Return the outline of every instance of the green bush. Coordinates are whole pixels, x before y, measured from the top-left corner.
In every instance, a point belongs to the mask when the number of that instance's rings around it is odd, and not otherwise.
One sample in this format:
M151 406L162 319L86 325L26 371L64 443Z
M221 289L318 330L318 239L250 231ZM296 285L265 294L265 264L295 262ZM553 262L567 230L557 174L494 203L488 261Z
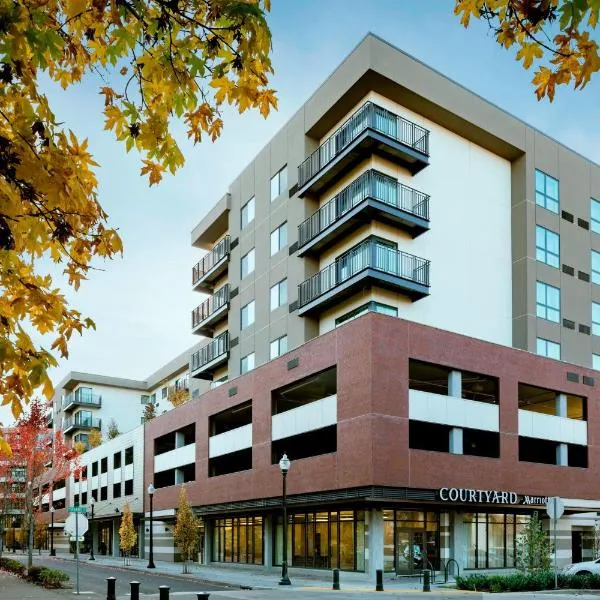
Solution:
M47 588L60 588L62 583L67 581L70 579L69 575L65 572L60 570L54 569L42 568L40 572L39 579L40 583Z
M33 582L37 583L40 581L40 577L41 571L45 568L41 566L32 566L28 571L28 579Z
M503 575L492 575L476 574L456 578L456 584L459 589L497 593L505 592L536 591L554 589L554 573L550 571L525 572ZM557 579L558 587L562 589L600 589L600 575L591 575L587 576L559 574Z
M7 571L14 573L20 576L23 576L25 572L25 566L18 561L13 559L6 558L2 558L0 561L0 568Z

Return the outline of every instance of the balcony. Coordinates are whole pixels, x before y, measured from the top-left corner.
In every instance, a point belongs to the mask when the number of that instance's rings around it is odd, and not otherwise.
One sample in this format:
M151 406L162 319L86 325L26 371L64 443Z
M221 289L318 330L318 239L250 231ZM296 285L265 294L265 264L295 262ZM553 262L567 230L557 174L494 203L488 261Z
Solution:
M357 224L374 220L388 222L406 231L414 238L429 229L429 196L421 192L400 183L395 179L374 170L368 170L360 176L301 224L298 228L298 255L302 256L309 253L315 253L330 246L349 229L356 228Z
M64 420L64 424L63 433L71 433L77 430L82 430L101 429L101 419L97 418L87 417L79 418L75 417L71 417Z
M91 388L79 388L63 398L63 411L67 412L78 406L83 406L87 407L100 408L102 403L102 396L93 393Z
M371 102L366 102L314 152L298 167L298 196L302 197L308 193L318 193L327 186L332 184L365 157L373 153L384 156L405 167L414 175L429 164L429 131L422 127L395 114L390 111Z
M193 268L193 273L192 282L194 291L208 292L212 292L212 283L227 270L230 254L230 236L227 235L218 243L213 248L210 252L203 257Z
M191 376L199 379L212 380L214 372L217 368L227 362L229 354L229 333L226 331L215 338L208 344L193 354L190 361L190 372Z
M214 326L226 317L229 308L230 288L229 283L222 287L204 302L192 311L192 333L201 335L207 337L212 337Z
M46 413L45 415L45 419L47 427L52 428L53 424L53 410L51 407Z
M309 315L319 312L369 285L387 288L402 293L414 301L429 295L429 261L400 251L377 240L367 239L339 257L331 264L298 286L298 316Z

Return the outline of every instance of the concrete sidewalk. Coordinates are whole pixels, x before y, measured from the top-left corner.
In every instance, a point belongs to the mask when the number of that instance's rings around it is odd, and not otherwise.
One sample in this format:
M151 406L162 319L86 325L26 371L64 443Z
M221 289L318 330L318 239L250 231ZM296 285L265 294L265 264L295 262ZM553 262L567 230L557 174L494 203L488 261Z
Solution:
M64 600L64 593L52 590L49 590L23 580L12 574L0 570L0 599L5 600L57 600L60 598Z

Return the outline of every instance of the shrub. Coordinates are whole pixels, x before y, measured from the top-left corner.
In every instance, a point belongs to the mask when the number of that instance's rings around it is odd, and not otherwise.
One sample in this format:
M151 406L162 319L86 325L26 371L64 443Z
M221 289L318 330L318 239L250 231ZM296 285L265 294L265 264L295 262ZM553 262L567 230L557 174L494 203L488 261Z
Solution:
M41 572L44 568L45 567L37 566L33 566L29 569L28 574L28 579L33 582L38 583L40 580L40 576Z
M477 574L456 578L457 588L466 590L490 592L495 593L506 592L536 591L554 589L554 572L546 570L526 573L522 572L504 575L489 575ZM558 574L557 582L560 589L600 589L600 575L590 575L586 576Z
M2 558L0 561L0 568L5 570L16 574L20 576L23 576L25 572L25 566L18 561L13 559L6 558Z
M42 568L40 572L39 580L44 587L49 588L60 588L62 583L67 581L71 578L69 576L66 572L56 569Z

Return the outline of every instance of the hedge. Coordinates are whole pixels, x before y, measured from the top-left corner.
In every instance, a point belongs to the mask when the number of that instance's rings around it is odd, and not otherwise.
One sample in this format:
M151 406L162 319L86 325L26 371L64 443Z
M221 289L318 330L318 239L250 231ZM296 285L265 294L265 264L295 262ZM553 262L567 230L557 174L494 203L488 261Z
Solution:
M540 571L536 572L524 572L502 575L495 575L475 574L456 578L457 588L465 590L490 592L494 593L503 592L536 591L554 589L555 581L554 573L550 571ZM558 588L565 589L600 589L600 575L567 575L558 573Z
M25 577L30 581L48 588L60 588L62 583L70 579L69 575L63 571L40 566L32 566L26 574L26 568L23 564L16 560L8 558L0 558L0 569L13 573L21 577Z

